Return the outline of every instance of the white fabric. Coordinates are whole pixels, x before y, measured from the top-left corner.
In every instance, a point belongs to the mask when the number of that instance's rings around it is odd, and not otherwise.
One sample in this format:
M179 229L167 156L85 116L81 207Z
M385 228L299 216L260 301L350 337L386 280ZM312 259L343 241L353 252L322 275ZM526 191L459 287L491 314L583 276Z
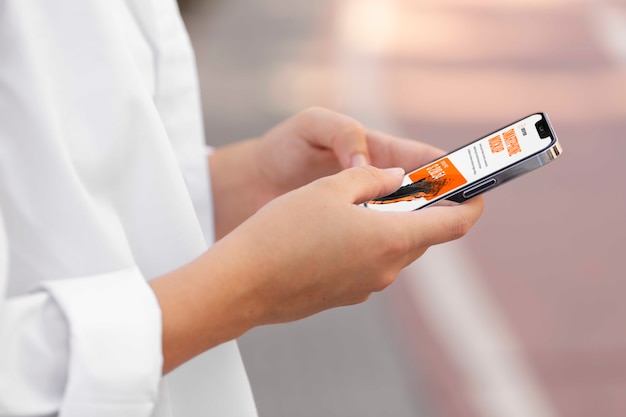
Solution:
M31 0L0 0L0 416L122 417L157 416L257 416L249 386L235 342L227 343L202 355L164 379L160 375L162 365L160 308L146 281L178 267L202 253L213 236L211 206L197 82L190 43L173 0L57 0L52 2Z

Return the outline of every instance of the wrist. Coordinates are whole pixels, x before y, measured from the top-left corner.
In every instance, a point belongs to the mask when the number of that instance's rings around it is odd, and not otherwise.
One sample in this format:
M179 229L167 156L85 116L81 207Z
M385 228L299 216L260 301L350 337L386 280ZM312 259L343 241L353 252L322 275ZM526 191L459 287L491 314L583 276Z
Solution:
M256 156L258 143L258 139L251 139L223 147L218 149L209 156L209 164L211 175L215 221L216 237L218 239L224 236L257 211L263 204L262 198L259 197L261 185L259 179Z
M150 284L158 300L162 315L162 328L163 372L165 374L199 354L223 343L235 339L259 324L262 311L243 281L251 272L233 266L237 262L230 262L224 258L224 254L218 253L211 249L189 264L154 280Z

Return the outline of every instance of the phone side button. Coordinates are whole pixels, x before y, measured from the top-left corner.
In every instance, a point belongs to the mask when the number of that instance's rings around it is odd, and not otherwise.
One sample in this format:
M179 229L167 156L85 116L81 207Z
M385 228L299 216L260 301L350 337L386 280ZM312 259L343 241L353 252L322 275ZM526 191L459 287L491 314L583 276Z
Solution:
M494 177L481 183L463 192L463 198L469 199L493 187L497 184L497 181Z

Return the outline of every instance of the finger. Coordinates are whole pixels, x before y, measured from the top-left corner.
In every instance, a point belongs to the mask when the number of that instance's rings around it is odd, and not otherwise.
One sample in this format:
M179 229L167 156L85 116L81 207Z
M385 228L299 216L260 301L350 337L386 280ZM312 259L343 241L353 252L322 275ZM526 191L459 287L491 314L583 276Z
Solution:
M337 197L348 201L355 204L359 204L381 196L389 194L400 187L405 171L401 168L380 169L370 166L365 167L357 167L345 170L339 173L321 180L322 185L332 188Z
M436 147L415 140L399 138L380 132L367 130L367 138L371 161L373 165L381 168L398 166L410 171L426 164L444 155L444 151Z
M465 235L478 220L484 208L484 201L482 196L478 196L462 204L451 206L438 206L430 207L411 213L401 213L405 215L415 216L412 234L415 238L413 242L414 248L425 245L429 246L455 240Z
M308 142L313 147L332 150L343 169L355 166L363 166L369 164L369 153L365 130L361 124L348 116L321 108L312 108L300 113L296 117L297 134Z

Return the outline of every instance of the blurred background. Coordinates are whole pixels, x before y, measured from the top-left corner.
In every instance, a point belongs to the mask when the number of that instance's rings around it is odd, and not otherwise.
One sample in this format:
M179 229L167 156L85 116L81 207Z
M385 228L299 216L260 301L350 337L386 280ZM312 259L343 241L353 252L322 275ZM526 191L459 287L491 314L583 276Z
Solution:
M626 416L626 280L621 261L626 247L626 163L626 2L581 0L289 0L186 0L180 4L196 50L201 79L208 143L217 146L260 134L283 119L310 106L323 106L352 115L369 127L453 149L531 113L547 111L565 150L561 159L487 195L485 212L479 224L461 241L436 247L404 272L393 286L361 306L334 310L297 323L256 329L239 340L261 417L355 416L434 417L575 417Z

